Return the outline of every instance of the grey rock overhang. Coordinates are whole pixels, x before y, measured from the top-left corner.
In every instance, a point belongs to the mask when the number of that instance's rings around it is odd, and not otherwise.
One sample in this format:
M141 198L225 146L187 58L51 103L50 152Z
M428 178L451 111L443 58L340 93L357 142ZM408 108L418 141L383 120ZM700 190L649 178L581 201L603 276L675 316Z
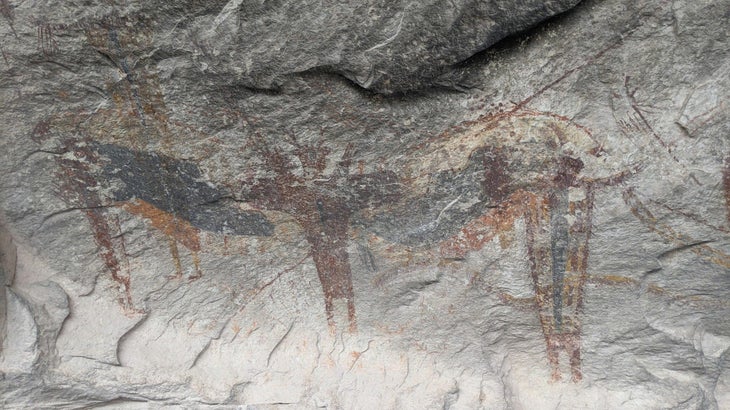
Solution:
M389 94L422 88L434 84L440 76L447 75L452 66L488 48L504 38L530 28L542 21L576 6L581 0L434 0L412 1L401 0L333 1L298 0L291 1L231 0L218 11L197 17L187 29L186 37L194 39L194 58L199 68L206 72L233 77L233 81L253 88L268 89L280 87L288 75L319 69L341 74L362 87L380 93Z

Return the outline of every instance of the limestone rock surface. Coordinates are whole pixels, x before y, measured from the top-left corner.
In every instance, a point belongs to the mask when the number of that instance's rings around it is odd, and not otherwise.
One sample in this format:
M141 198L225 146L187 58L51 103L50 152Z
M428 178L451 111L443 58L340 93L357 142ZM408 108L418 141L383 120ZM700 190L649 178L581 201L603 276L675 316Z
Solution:
M115 1L89 2L0 0L0 408L117 408L542 409L730 409L730 0L438 1Z

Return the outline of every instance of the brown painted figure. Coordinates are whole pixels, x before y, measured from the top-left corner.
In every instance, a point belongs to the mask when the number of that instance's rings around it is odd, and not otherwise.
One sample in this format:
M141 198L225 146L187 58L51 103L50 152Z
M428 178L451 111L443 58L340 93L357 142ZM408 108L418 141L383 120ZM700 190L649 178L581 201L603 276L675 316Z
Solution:
M531 112L507 112L468 124L454 135L446 135L443 141L432 144L426 149L426 165L418 165L420 175L432 175L418 178L425 183L434 177L427 169L440 166L438 160L450 167L447 172L463 174L474 162L481 163L482 198L491 204L480 215L465 224L458 233L439 243L441 258L460 261L470 252L480 249L497 236L511 230L518 219L524 220L529 266L535 293L535 304L545 339L548 361L551 367L553 381L561 379L560 355L564 352L568 360L572 380L577 382L582 379L580 351L582 292L586 280L594 189L620 182L628 173L607 170L598 147L588 131L557 116ZM458 152L469 152L468 159L458 160Z
M578 382L582 377L581 371L580 342L581 331L579 316L582 306L582 290L587 277L588 243L590 235L593 194L591 186L579 191L581 196L571 201L569 197L571 188L580 189L579 183L576 179L583 165L580 160L569 157L559 157L554 189L545 196L535 198L535 202L526 215L528 254L541 325L546 339L548 359L552 369L552 380L560 380L559 356L561 351L565 352L569 360L572 379Z
M60 183L59 194L68 205L83 212L88 220L101 257L113 280L121 289L120 303L126 312L135 312L132 301L131 280L123 236L112 208L118 208L143 218L167 239L177 278L183 278L182 249L188 250L193 272L187 279L194 280L202 275L199 262L201 229L227 235L271 235L274 227L258 212L243 211L223 200L229 193L202 180L201 170L192 162L177 159L153 151L150 147L161 149L169 148L173 134L194 135L192 131L168 118L156 77L142 69L135 70L134 57L151 46L144 22L135 21L131 24L124 20L110 17L84 28L89 43L94 50L117 68L121 78L106 85L110 107L89 112L69 112L50 116L35 127L32 138L43 147L42 151L55 153Z
M111 144L101 144L92 140L70 137L63 140L59 151L55 157L58 166L59 194L69 206L84 213L88 221L101 257L112 278L120 287L120 303L126 312L134 313L131 290L131 274L122 232L114 208L120 209L143 218L154 228L163 234L168 241L177 279L183 278L183 267L178 246L182 246L189 251L194 272L187 279L193 280L202 276L197 253L201 251L200 232L207 231L225 235L249 235L268 236L273 233L273 227L260 212L242 210L221 200L229 195L226 191L201 180L201 172L194 164L154 153L137 151Z
M580 338L581 332L579 315L582 304L582 291L587 275L588 244L593 193L591 187L579 188L576 178L582 167L580 159L568 157L560 157L555 165L554 186L544 192L519 191L512 194L498 208L471 222L458 234L441 245L442 256L453 258L463 257L466 252L480 249L496 235L511 227L518 218L522 217L525 221L529 265L535 293L535 301L547 348L548 360L551 366L553 380L559 380L561 373L559 363L560 352L565 352L569 360L572 378L575 382L581 379L580 362ZM581 194L577 199L570 200L569 195L577 191Z
M115 281L123 285L123 307L131 306L130 277L121 273L124 258L123 239L110 221L109 207L117 207L144 218L169 239L171 253L178 277L183 277L180 244L189 251L195 271L190 280L199 277L200 230L236 235L271 235L274 227L257 211L241 211L235 206L226 206L224 199L234 197L232 193L201 181L201 172L193 162L179 160L161 153L169 151L174 154L173 144L184 143L185 136L195 138L197 131L169 118L156 77L143 68L140 56L151 53L149 22L113 16L83 27L89 43L94 51L117 69L119 77L105 85L111 107L88 113L72 112L51 116L36 127L34 137L38 142L53 140L62 145L61 153L74 152L71 156L59 155L57 161L63 174L61 196L72 206L85 209L102 256ZM386 172L349 174L353 151L349 148L329 173L326 168L330 149L320 144L309 145L293 142L294 152L284 153L258 145L264 171L275 175L244 181L241 201L252 202L262 209L282 211L291 214L304 230L325 296L325 310L329 323L333 325L337 303L344 302L350 329L355 330L355 311L350 266L346 249L351 215L359 210L397 197L393 174ZM297 174L296 164L305 172ZM112 193L102 198L100 192Z
M274 150L260 143L256 148L263 163L263 169L269 176L243 181L241 198L250 201L259 208L284 212L292 216L302 228L306 239L310 246L312 256L324 294L327 320L333 330L336 326L340 308L345 310L350 331L356 330L356 314L351 271L347 249L348 243L348 232L352 215L362 209L397 200L399 196L399 184L393 172L357 173L351 174L353 149L349 145L337 163L328 160L332 150L321 142L314 144L301 143L291 138L289 144L293 149L286 153L284 149Z

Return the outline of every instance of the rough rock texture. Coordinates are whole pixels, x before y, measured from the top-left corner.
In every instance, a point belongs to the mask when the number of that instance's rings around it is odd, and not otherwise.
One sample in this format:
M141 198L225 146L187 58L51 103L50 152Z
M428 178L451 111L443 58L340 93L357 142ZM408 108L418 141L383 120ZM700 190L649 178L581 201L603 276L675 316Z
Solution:
M0 0L0 283L0 402L3 408L115 408L247 406L251 408L730 409L730 40L730 1L635 0L350 2L276 1L90 2Z

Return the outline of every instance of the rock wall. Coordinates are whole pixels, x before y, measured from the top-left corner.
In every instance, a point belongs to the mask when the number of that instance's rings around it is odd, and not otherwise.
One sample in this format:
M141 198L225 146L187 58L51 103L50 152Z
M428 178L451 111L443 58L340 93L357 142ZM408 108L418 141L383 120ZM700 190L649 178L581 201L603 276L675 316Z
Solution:
M421 1L129 1L77 2L0 0L0 153L0 337L0 402L4 408L199 408L229 406L251 408L730 409L730 41L730 1L601 0Z

